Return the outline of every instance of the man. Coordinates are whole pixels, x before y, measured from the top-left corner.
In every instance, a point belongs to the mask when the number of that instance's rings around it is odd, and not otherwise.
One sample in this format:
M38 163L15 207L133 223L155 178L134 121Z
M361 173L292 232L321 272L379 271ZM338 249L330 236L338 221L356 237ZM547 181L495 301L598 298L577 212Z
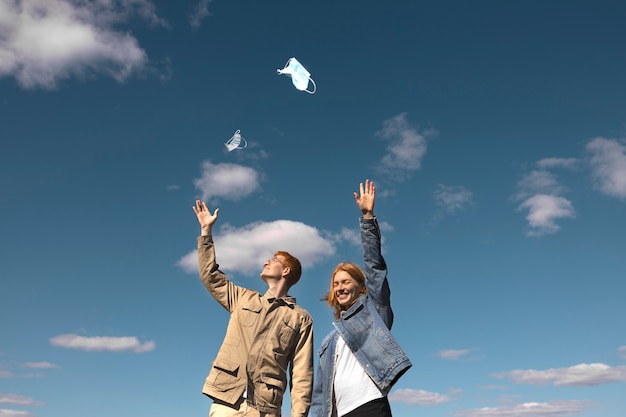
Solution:
M313 329L312 319L308 312L296 304L296 299L288 295L289 289L300 279L301 267L299 260L284 251L275 252L275 256L264 263L261 277L268 286L267 292L263 295L256 291L238 286L229 281L216 262L212 228L218 217L219 208L211 214L204 202L197 200L193 208L201 227L201 234L198 238L198 254L200 278L209 292L231 315L224 340L203 387L203 393L214 400L209 413L210 417L280 417L283 398L287 385L287 372L290 379L291 417L306 417L310 406L313 380Z

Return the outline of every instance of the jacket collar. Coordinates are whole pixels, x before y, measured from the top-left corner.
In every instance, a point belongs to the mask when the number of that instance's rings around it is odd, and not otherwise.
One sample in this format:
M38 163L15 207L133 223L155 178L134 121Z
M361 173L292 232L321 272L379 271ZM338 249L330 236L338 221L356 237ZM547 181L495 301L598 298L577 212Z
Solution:
M276 298L269 288L264 295L263 297L267 299L267 301L271 304L278 302L279 303L285 304L291 307L292 309L296 302L296 298L289 295L280 298Z
M347 320L358 312L363 308L364 308L364 303L367 296L367 294L362 294L364 295L359 296L355 302L346 310L341 312L340 319Z

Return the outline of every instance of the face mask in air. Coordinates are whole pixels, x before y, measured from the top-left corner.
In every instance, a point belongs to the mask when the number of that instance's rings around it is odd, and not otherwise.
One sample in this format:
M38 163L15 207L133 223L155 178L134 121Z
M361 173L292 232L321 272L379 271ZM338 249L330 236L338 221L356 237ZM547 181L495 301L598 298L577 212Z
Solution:
M315 93L316 89L315 82L310 78L310 74L295 57L291 57L287 62L283 69L277 69L277 73L280 75L282 74L290 76L292 80L293 85L299 90L307 92L311 94ZM310 80L313 86L313 90L307 90L308 85Z
M246 147L247 147L247 143L245 139L241 136L240 131L241 130L236 130L234 134L225 144L226 148L230 152L236 149L242 149Z

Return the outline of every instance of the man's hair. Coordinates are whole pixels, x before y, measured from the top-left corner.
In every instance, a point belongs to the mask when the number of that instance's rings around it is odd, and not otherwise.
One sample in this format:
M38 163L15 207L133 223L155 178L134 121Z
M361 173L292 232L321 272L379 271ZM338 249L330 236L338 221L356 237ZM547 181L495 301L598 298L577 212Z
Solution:
M366 275L359 266L353 263L340 263L335 268L331 276L329 292L320 301L326 301L330 308L334 309L333 315L335 319L339 318L343 309L336 298L333 284L334 276L340 271L346 272L363 288L363 293L367 293L367 288L365 283Z
M287 278L287 282L290 287L296 284L299 280L301 276L301 264L299 260L287 252L285 251L278 251L274 255L274 257L281 256L285 259L284 266L290 268L290 272Z

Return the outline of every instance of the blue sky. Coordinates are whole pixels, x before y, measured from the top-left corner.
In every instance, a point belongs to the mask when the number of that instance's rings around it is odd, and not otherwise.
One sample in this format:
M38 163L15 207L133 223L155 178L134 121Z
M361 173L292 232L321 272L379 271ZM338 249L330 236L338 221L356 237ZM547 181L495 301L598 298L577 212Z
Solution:
M0 255L0 417L206 416L211 402L200 391L224 333L228 316L205 291L197 276L195 248L199 228L191 206L198 197L221 210L215 234L218 261L235 283L265 291L259 275L264 260L281 248L302 260L305 273L292 293L314 318L316 348L331 327L331 312L321 301L337 261L361 261L356 207L351 193L368 177L376 182L378 193L376 213L382 226L395 316L393 331L414 364L389 394L395 417L623 417L626 412L626 283L626 6L621 1L398 1L290 2L103 0L0 0ZM318 89L313 95L297 90L288 77L275 72L294 56L307 68ZM228 152L223 144L239 129L249 147Z

